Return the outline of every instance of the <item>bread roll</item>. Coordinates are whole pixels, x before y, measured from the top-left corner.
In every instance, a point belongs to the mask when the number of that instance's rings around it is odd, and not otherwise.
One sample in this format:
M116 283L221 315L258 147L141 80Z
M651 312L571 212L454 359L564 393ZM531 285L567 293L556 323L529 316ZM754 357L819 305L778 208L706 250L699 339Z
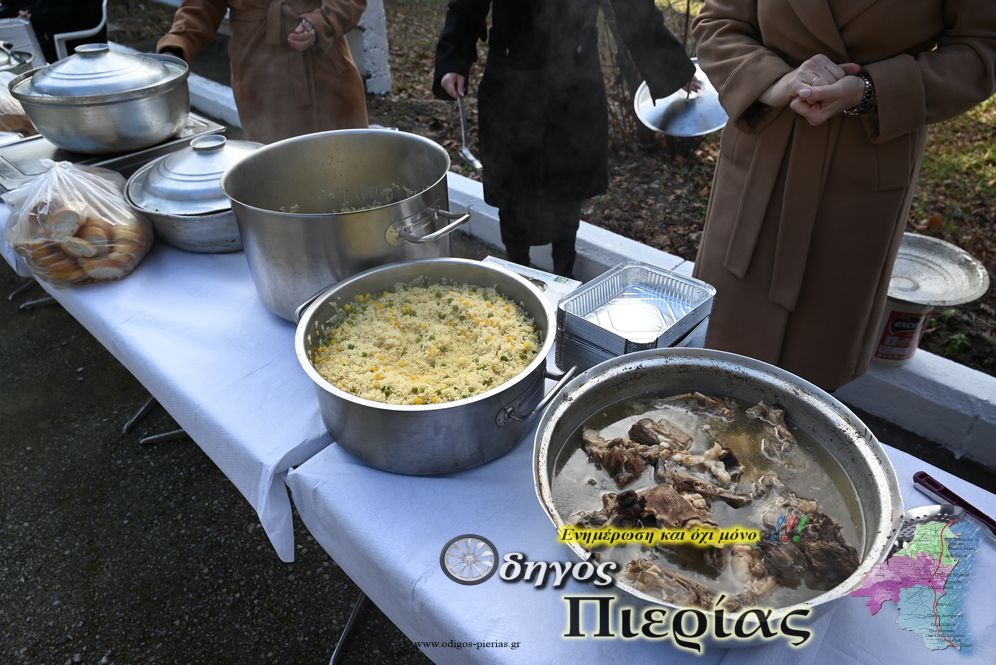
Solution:
M84 240L92 245L97 252L92 256L101 256L105 255L109 252L111 241L111 230L109 225L105 221L89 217L76 233L76 237Z
M74 235L83 223L85 217L76 210L68 207L61 207L45 215L44 223L48 228L51 235L57 238L66 238Z
M67 258L62 261L50 266L44 271L39 272L38 276L47 281L52 283L75 284L88 280L88 275L75 259Z
M95 257L98 253L97 247L92 243L80 237L73 236L59 241L59 247L69 256L79 258L90 258Z
M26 245L23 255L32 267L37 267L44 268L55 264L66 259L67 256L55 242L48 240L30 243Z
M151 239L148 229L144 225L135 223L136 224L115 224L112 228L112 238L115 243L128 243L140 246L147 246Z
M97 280L116 280L125 276L132 266L133 257L114 252L105 257L98 257L87 259L80 259L79 264L88 277Z

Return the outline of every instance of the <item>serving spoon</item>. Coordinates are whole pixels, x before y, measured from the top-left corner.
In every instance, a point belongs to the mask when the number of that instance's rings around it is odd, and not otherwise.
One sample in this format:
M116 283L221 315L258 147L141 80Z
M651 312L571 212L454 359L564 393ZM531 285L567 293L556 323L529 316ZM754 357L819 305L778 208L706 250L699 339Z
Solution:
M460 150L460 156L473 168L478 171L483 171L483 166L479 159L474 155L468 146L465 113L462 105L462 101L461 97L457 96L457 100L459 112L461 132L462 146Z

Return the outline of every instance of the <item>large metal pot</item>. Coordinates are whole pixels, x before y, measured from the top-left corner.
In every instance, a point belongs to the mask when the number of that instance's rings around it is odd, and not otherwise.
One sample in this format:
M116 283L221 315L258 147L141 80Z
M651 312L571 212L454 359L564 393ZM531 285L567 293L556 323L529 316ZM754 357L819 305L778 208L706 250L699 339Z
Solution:
M368 465L393 472L420 475L440 474L477 466L498 457L512 449L528 431L530 418L541 408L547 355L553 347L556 331L555 312L538 289L522 277L492 265L471 260L442 258L394 264L373 269L332 286L305 309L296 328L295 345L298 360L310 379L314 382L324 423L337 442ZM387 404L360 398L337 388L322 378L311 363L315 350L328 339L341 306L351 301L356 295L389 289L421 277L496 288L501 294L521 304L537 325L542 345L536 358L514 378L481 394L453 402L416 406Z
M263 145L248 141L230 141L218 133L194 138L189 146L148 163L130 176L125 189L125 198L133 208L151 220L157 236L177 248L196 253L222 253L242 250L242 244L230 200L220 188L220 177L227 168Z
M182 59L167 55L130 54L111 51L107 44L87 44L77 48L74 55L50 65L24 73L9 82L9 91L22 105L26 113L40 133L53 144L68 151L91 154L127 152L155 145L176 134L183 126L189 112L188 67Z
M449 234L471 217L448 212L447 174L451 163L447 151L431 140L404 132L371 129L331 131L291 138L266 146L228 170L222 177L222 188L231 199L250 270L258 293L269 310L290 321L300 303L323 287L370 268L402 260L449 256Z
M760 400L783 406L794 424L818 442L843 469L854 490L864 528L864 546L858 548L862 563L843 583L805 603L817 611L858 587L875 565L887 556L902 514L902 499L893 467L875 436L850 410L826 392L784 370L753 359L713 350L668 348L638 352L604 362L576 377L553 399L541 418L534 442L534 478L539 501L558 530L569 516L561 513L551 489L554 475L579 444L572 434L591 417L611 405L638 398L674 395L694 391L730 397L753 404ZM667 605L660 600L617 580L616 586L642 601ZM572 549L585 560L591 553L572 543ZM776 618L789 609L775 610Z

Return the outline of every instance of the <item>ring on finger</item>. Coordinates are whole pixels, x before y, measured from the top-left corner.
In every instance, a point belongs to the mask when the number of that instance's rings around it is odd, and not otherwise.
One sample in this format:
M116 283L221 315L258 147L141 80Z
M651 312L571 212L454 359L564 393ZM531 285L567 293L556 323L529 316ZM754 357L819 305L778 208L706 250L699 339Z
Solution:
M819 75L814 75L809 84L811 88L812 87L815 86L816 82L819 78Z

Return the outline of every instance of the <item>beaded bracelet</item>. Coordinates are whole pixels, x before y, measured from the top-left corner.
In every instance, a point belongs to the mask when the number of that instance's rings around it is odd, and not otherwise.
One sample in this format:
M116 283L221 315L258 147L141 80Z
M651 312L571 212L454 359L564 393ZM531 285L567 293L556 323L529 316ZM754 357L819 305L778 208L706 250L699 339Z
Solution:
M843 111L844 114L854 116L863 114L876 108L876 98L874 86L870 76L865 71L860 71L855 75L862 79L864 84L864 88L862 97L858 104Z

